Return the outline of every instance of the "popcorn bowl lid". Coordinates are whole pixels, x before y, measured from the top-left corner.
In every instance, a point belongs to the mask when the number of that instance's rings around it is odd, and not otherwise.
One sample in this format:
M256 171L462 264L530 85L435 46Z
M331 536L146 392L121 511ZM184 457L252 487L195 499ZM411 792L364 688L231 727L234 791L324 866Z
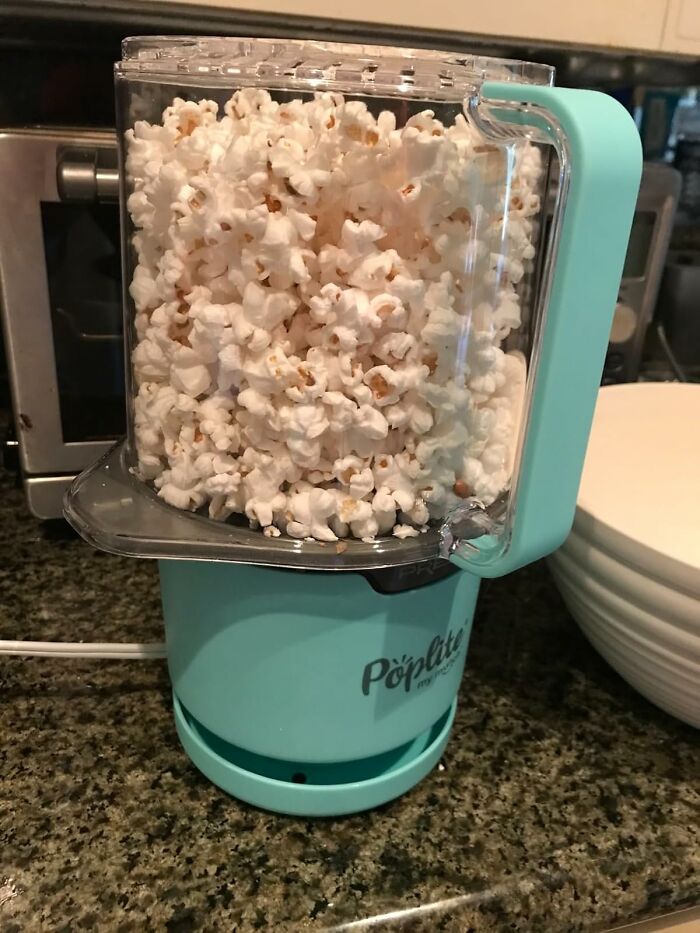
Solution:
M511 81L527 84L550 85L554 83L554 68L545 64L447 51L295 39L177 36L142 36L125 38L122 44L122 60L115 65L116 76L144 81L212 86L235 83L272 88L303 88L307 90L341 90L368 95L384 94L440 100L461 100L486 80Z

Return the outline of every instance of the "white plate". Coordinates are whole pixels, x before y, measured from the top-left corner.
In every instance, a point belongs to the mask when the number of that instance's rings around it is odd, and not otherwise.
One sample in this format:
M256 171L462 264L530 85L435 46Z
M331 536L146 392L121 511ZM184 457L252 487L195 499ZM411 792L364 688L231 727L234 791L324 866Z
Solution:
M635 608L651 614L683 631L700 638L700 605L696 599L641 572L618 560L573 531L564 545L551 557L555 559L560 555L572 563L572 576L578 580L593 580Z
M610 616L600 604L592 602L561 568L561 564L553 561L550 565L565 603L592 644L616 671L645 697L667 712L695 727L700 729L700 670L679 655L639 637L627 626Z
M673 383L635 383L604 387L599 393L578 500L575 527L577 532L627 563L700 599L700 385Z
M642 611L620 599L616 594L590 579L581 579L559 554L558 559L549 561L558 584L565 584L582 603L603 617L607 625L622 633L636 651L658 659L662 663L666 658L673 668L684 672L696 679L700 691L700 635L693 635L668 624L654 616Z

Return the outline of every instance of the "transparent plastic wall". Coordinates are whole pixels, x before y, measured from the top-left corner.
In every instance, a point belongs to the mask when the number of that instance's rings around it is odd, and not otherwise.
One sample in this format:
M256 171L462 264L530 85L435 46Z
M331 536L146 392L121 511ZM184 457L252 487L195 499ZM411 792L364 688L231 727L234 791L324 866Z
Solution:
M128 39L116 75L122 165L125 305L130 387L129 468L165 505L198 515L198 540L210 531L227 559L225 540L214 525L222 522L259 554L266 548L294 555L293 565L322 566L329 549L353 566L430 558L451 535L506 537L535 341L548 150L524 139L485 137L467 114L485 78L551 84L552 71L542 66L418 51L269 41L265 40Z

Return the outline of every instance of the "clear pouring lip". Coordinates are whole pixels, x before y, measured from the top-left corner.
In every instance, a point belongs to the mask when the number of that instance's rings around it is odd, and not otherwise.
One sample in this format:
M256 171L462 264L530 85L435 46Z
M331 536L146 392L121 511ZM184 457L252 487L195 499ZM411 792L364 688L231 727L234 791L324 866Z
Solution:
M165 502L132 474L126 440L114 447L96 464L77 478L67 493L64 504L64 515L77 532L92 545L107 552L133 557L224 561L304 570L356 571L420 564L449 557L449 517L445 524L432 526L417 537L402 540L389 536L379 537L372 543L351 539L330 543L294 540L285 536L271 539L245 525L214 521L203 516L178 510ZM485 510L478 518L473 514L470 518L470 532L474 537L488 533L496 526ZM461 515L460 544L464 544L465 517Z
M342 88L346 93L370 94L391 94L428 99L461 101L484 81L493 80L544 85L554 84L554 69L546 64L436 50L290 39L257 39L234 37L159 36L127 37L122 44L122 60L115 65L116 75L140 80L213 86L235 83L256 86L330 90Z

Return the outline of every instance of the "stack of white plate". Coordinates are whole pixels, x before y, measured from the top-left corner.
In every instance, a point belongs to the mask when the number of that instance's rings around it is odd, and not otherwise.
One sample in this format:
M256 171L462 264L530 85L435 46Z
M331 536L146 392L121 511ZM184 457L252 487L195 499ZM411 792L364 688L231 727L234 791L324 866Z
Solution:
M700 729L700 384L641 383L604 387L599 394L572 533L564 545L550 558L551 570L568 608L596 649L630 684L659 707Z

